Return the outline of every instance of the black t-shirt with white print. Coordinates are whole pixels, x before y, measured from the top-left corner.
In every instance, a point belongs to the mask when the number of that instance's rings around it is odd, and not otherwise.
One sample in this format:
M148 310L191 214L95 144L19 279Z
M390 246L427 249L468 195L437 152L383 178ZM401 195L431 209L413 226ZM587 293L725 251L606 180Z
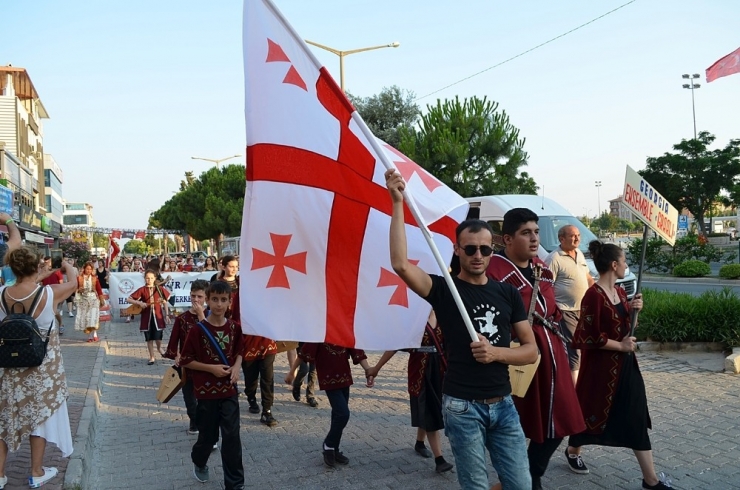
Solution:
M485 364L475 361L470 347L471 339L451 293L443 277L431 274L433 284L429 295L425 298L433 307L443 334L448 365L444 380L443 393L453 397L467 400L482 399L508 395L511 391L507 365L496 362ZM487 338L492 345L502 347L509 347L511 339L511 324L526 320L527 316L520 294L512 285L490 280L484 285L475 285L453 277L455 284L476 331Z

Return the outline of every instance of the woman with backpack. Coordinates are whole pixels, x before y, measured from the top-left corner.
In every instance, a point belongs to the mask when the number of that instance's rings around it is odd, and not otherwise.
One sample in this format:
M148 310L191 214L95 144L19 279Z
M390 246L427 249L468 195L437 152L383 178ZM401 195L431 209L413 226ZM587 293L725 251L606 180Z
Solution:
M73 446L66 401L68 393L62 362L58 331L54 326L54 312L65 299L74 293L77 285L77 270L66 262L62 263L62 271L67 275L69 282L42 287L37 283L39 256L35 249L26 246L20 247L20 233L8 214L0 212L0 222L5 224L9 229L8 252L4 260L18 279L13 286L0 287L0 329L10 327L17 317L29 316L33 318L42 337L49 340L42 363L34 367L0 367L0 489L7 483L5 468L8 451L17 451L25 435L29 435L31 451L31 472L28 480L30 488L38 488L54 478L58 472L56 468L42 466L47 441L58 446L65 458L72 454ZM0 349L0 366L5 365L7 352Z

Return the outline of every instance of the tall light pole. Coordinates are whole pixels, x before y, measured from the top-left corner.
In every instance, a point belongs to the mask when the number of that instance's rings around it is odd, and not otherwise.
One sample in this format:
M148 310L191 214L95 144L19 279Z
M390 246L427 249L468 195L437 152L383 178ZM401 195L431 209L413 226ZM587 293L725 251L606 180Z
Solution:
M214 163L217 167L223 162L234 158L238 158L242 156L243 155L236 154L238 155L235 155L219 159L214 159L192 156L191 155L191 159L196 160L201 160L210 162Z
M694 90L699 88L702 86L697 83L693 83L693 80L700 78L700 74L695 74L691 75L687 74L683 74L682 78L690 81L690 83L684 84L681 86L685 89L691 89L692 103L693 126L694 132L694 139L698 138L697 137L696 120L695 109L695 105Z
M595 186L597 190L597 199L598 211L598 215L599 219L601 217L600 204L600 187L602 186L602 182L600 181L595 181Z
M340 88L344 93L344 57L353 54L361 52L386 48L396 48L400 46L400 42L395 42L387 44L344 51L329 47L309 40L305 40L306 43L328 51L338 56L340 61Z

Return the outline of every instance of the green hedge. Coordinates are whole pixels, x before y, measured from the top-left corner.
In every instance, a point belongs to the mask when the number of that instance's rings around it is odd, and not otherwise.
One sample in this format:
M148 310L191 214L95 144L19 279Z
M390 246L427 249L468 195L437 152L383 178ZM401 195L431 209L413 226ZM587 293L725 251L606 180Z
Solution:
M711 273L711 267L706 263L699 260L688 260L675 266L673 270L673 275L680 277L700 277L708 275Z
M643 289L644 308L640 313L636 335L639 340L650 340L662 342L723 342L729 347L740 347L740 323L737 318L740 311L740 300L728 286L720 290L709 290L696 297L687 293L676 293L647 289Z
M721 267L719 271L719 277L727 279L736 279L740 278L740 264L728 264Z

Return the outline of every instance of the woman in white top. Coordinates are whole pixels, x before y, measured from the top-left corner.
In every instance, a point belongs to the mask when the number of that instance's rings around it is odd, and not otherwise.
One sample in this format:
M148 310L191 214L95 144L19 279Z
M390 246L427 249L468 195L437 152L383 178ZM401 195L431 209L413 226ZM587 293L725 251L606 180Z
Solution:
M69 282L43 287L35 311L30 311L34 297L41 287L36 283L38 271L39 256L33 247L20 247L20 235L11 218L6 213L0 213L0 221L8 226L10 237L5 260L18 279L14 286L0 287L0 295L4 296L9 309L19 312L21 308L13 305L20 302L35 319L43 336L51 329L46 356L41 366L26 368L0 368L0 489L7 483L5 468L8 451L17 451L23 438L29 437L31 450L31 473L28 484L32 488L38 488L56 476L57 468L42 467L47 440L59 447L65 458L72 453L73 445L66 403L68 392L61 355L58 331L54 326L54 313L61 302L74 293L77 285L77 271L65 261L61 271L67 274ZM7 315L0 303L0 321Z

